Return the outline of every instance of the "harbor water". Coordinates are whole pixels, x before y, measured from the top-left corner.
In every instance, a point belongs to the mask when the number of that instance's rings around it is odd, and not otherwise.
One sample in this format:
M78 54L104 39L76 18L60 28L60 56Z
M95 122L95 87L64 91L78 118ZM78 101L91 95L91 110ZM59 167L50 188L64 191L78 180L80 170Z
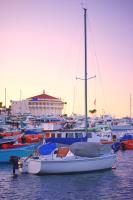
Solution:
M0 164L0 200L113 200L132 200L133 182L133 169L132 165L133 161L133 151L119 151L117 154L117 159L118 161L115 169L103 171L87 173L82 174L60 175L46 175L40 176L28 174L21 174L17 173L17 176L12 176L12 168L10 165Z

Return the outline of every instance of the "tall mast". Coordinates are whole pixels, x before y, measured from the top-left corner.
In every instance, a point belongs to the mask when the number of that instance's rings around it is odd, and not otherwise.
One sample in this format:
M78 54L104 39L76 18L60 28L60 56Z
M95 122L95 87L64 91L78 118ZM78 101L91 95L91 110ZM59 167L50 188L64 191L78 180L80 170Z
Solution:
M85 61L84 65L85 63L85 70L84 74L85 84L85 131L87 135L87 120L88 122L87 117L87 35L86 20L87 10L88 9L84 8L84 49Z

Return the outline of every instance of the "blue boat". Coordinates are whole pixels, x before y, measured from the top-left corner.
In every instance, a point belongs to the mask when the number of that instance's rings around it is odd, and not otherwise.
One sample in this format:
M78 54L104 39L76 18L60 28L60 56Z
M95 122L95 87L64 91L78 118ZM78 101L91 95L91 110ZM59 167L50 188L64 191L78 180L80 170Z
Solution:
M27 157L33 154L34 150L35 151L39 144L30 144L32 145L28 145L15 148L1 149L0 150L0 163L9 163L10 161L10 157L12 156L23 157Z

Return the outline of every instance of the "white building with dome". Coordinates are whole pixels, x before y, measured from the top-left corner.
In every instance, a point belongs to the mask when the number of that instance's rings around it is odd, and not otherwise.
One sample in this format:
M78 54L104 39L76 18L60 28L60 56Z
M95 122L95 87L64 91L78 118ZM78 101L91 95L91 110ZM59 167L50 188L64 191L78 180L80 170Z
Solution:
M59 98L58 98L45 94L45 92L42 93L42 94L28 98L24 100L18 101L11 101L11 113L14 115L19 113L23 114L27 113L31 114L35 116L50 115L62 115L62 113L64 106L65 102L64 102Z

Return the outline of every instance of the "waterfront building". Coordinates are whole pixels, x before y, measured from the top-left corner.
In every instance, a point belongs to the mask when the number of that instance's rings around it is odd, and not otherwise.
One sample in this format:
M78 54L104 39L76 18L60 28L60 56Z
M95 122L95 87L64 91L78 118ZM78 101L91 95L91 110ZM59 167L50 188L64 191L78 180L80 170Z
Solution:
M62 113L64 106L65 102L64 102L59 98L58 98L45 94L44 90L43 93L39 95L28 98L24 100L16 101L11 101L11 113L14 115L19 113L22 114L28 113L34 115L34 116L51 115L62 115Z

